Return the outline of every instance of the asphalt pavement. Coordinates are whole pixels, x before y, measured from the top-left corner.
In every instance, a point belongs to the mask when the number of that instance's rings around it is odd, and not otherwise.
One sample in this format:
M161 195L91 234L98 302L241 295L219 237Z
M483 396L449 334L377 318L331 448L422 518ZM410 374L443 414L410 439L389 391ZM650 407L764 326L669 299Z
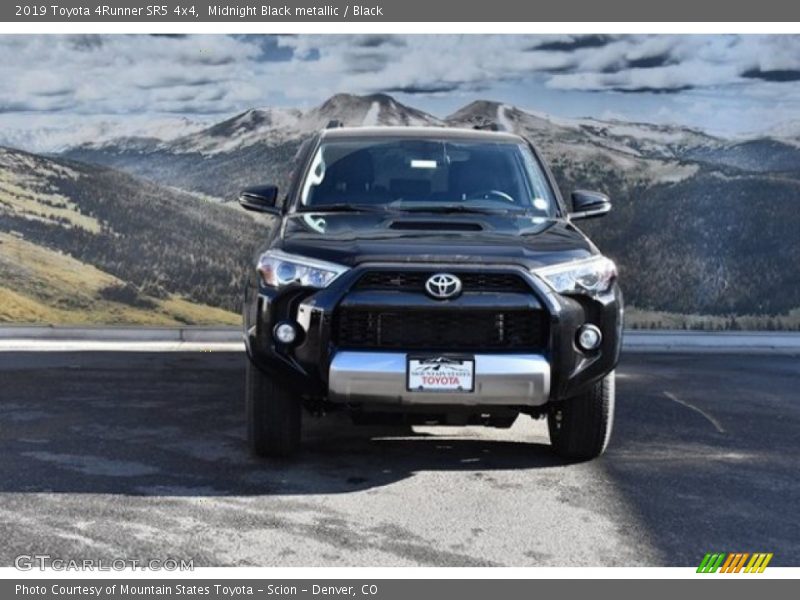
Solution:
M304 452L292 461L261 461L249 457L243 440L244 355L236 352L178 353L26 353L0 352L0 565L11 566L16 555L42 553L61 558L194 559L195 566L467 566L696 565L706 552L774 552L773 565L800 565L798 456L800 448L800 359L786 355L636 354L624 356L618 372L617 421L611 445L604 458L572 465L550 455L545 423L521 416L511 430L452 428L379 429L355 427L340 415L307 421Z

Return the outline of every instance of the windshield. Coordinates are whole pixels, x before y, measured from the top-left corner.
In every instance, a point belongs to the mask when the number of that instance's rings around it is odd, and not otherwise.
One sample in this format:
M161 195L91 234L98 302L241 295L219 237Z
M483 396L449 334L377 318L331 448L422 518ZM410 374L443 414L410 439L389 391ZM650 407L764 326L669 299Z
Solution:
M300 210L406 210L413 211L440 210L448 212L473 211L526 211L541 216L554 216L555 202L546 179L530 149L524 144L504 142L387 139L363 140L324 141L316 153L300 194Z

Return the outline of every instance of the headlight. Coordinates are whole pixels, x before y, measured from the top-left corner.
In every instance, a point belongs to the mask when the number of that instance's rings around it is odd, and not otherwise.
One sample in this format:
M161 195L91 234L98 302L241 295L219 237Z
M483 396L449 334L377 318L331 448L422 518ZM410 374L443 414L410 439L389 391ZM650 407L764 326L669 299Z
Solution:
M340 265L301 256L293 255L277 250L269 250L260 256L257 269L261 276L263 283L268 286L278 288L294 284L307 287L322 288L326 287L336 278L349 269Z
M609 291L617 275L616 266L612 260L602 256L596 256L588 259L536 269L532 272L544 279L556 292L564 294L579 294L596 295Z

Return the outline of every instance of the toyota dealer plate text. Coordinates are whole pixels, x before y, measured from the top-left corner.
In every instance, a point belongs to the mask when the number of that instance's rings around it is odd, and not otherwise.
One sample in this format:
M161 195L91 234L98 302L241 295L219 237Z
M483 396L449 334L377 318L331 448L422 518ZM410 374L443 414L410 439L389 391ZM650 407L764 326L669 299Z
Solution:
M471 392L474 388L474 358L457 358L441 356L431 356L429 357L409 357L407 369L407 387L409 391L465 392Z

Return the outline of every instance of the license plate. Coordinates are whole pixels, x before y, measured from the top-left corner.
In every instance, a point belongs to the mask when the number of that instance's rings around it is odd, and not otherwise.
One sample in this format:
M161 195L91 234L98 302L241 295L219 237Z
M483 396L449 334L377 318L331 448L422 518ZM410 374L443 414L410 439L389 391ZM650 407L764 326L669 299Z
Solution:
M427 357L409 357L407 364L407 389L412 392L472 392L474 388L474 358L439 356L429 356Z

